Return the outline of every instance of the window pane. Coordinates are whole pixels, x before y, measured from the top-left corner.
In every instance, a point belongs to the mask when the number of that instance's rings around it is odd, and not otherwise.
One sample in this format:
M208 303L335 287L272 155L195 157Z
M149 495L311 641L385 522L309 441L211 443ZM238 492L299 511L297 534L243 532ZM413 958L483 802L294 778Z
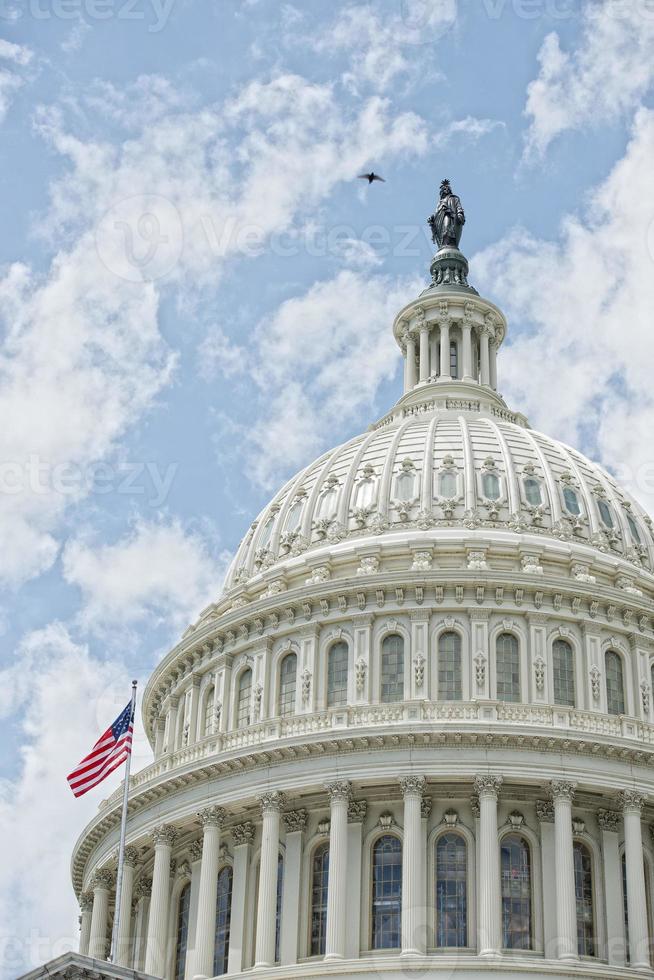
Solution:
M575 707L574 653L571 646L567 641L555 640L553 647L553 669L554 703Z
M294 531L299 527L303 508L303 503L302 499L298 499L293 504L290 510L289 510L286 522L286 531Z
M500 496L500 481L498 476L493 473L484 473L482 476L482 491L485 498L491 500L497 500Z
M214 976L219 976L226 973L228 960L230 935L233 874L231 867L227 866L222 869L218 875L214 959Z
M365 479L357 486L355 506L361 508L370 506L373 503L375 495L376 481L373 479Z
M282 904L283 894L284 872L284 862L281 853L278 858L277 888L276 895L276 909L275 932L275 961L277 964L280 960L281 919Z
M496 675L497 699L501 701L514 702L519 702L521 698L520 689L520 664L519 645L516 637L511 634L503 633L498 637L496 645Z
M297 660L296 654L289 654L281 662L280 675L279 716L286 717L295 714L296 690Z
M450 374L452 378L457 379L458 377L458 350L456 341L450 341Z
M607 651L605 658L606 684L607 698L607 708L609 714L620 715L625 713L625 705L623 675L621 656L613 651Z
M270 542L275 522L275 518L274 515L269 518L264 526L258 546L261 549L267 548Z
M525 496L528 503L532 506L537 507L542 504L542 499L541 486L539 481L533 477L531 478L525 478L524 483Z
M409 472L401 472L396 479L396 498L401 501L406 502L412 500L416 495L415 490L416 478L415 473Z
M328 656L327 701L328 706L335 706L347 704L348 661L349 653L347 644L341 641L333 645L330 650Z
M467 947L467 856L465 839L456 833L448 833L439 838L436 848L436 947Z
M336 516L338 491L334 486L324 492L320 499L317 515L318 519L327 519Z
M190 905L190 884L186 884L179 895L178 906L177 928L175 962L175 980L184 980L188 942L189 917Z
M527 950L532 949L532 918L530 852L527 842L520 836L512 834L504 837L501 844L502 925L503 948Z
M461 639L458 633L448 632L441 635L439 639L438 666L438 696L439 700L453 701L462 699Z
M593 892L592 871L592 861L589 849L577 840L574 844L574 863L577 927L578 953L582 956L595 956Z
M575 516L579 516L581 512L579 501L577 494L571 487L566 486L563 490L563 496L566 509Z
M402 637L394 634L384 638L382 645L381 670L381 701L385 703L395 702L403 700L404 694L404 642Z
M401 947L401 893L402 871L402 849L400 840L390 835L385 835L376 842L373 849L372 914L372 949L395 949Z
M641 544L641 538L640 533L638 527L634 518L628 511L626 515L632 538L637 544Z
M237 728L241 729L246 727L250 724L251 716L251 709L252 671L248 669L241 674L239 681L237 711Z
M203 731L205 736L212 734L213 730L213 723L215 699L215 689L212 685L207 695L205 705L205 714Z
M445 498L450 499L455 498L457 491L457 478L455 473L449 472L440 473L439 484L440 495Z
M601 519L605 526L611 529L614 527L614 522L612 512L610 507L606 500L602 498L597 498L597 504Z
M312 895L311 918L311 955L324 955L325 951L329 862L329 844L324 844L315 849L312 867Z

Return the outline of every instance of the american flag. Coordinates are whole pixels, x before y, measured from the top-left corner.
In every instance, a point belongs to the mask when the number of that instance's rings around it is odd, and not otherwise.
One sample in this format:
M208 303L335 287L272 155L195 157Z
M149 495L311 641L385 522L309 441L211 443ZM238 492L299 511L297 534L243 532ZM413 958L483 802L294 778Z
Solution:
M81 796L103 780L128 758L131 753L134 715L131 701L114 722L98 740L90 752L67 777L68 782L75 797Z

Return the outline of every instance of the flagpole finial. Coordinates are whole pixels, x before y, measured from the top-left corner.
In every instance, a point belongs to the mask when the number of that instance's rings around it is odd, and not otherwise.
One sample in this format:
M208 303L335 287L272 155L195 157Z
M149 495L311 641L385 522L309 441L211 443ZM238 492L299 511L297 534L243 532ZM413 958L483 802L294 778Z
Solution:
M137 687L137 680L135 679L133 680L132 681L132 687L135 688Z

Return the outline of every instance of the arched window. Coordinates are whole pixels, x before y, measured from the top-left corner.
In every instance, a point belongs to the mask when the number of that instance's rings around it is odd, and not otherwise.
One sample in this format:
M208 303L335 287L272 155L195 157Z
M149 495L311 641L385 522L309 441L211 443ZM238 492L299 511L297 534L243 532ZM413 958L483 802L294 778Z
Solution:
M563 487L563 497L565 506L569 513L575 516L579 516L581 513L581 509L578 496L575 490L568 486Z
M605 656L606 689L607 699L607 707L608 713L615 715L620 715L625 714L625 705L624 686L622 660L619 654L614 651L608 650Z
M499 499L501 491L500 486L500 480L496 473L489 472L482 473L482 492L484 497L489 500L495 501Z
M450 471L445 471L440 474L439 479L439 490L440 494L443 498L450 499L454 498L457 493L457 478L455 473Z
M533 477L528 477L524 479L524 485L525 497L529 505L536 507L542 506L542 494L540 481Z
M240 676L238 686L237 709L236 714L237 728L241 729L248 727L251 721L251 702L252 680L252 671L248 668L242 672Z
M188 942L190 902L190 883L186 883L179 894L178 903L176 944L175 955L175 980L184 980Z
M275 520L275 515L273 514L268 519L264 525L258 545L258 549L267 549L271 541Z
M279 703L279 715L282 717L289 717L295 713L297 673L297 656L293 652L284 657L281 663L280 672Z
M518 640L513 634L503 633L498 636L496 644L496 677L497 699L506 702L519 702L521 698L520 681L520 656Z
M462 948L467 946L467 849L465 839L458 833L447 833L438 838L436 849L436 947Z
M604 525L609 529L613 529L614 523L613 515L609 503L603 498L599 496L596 500L600 517Z
M329 519L335 517L337 509L338 490L336 485L332 484L322 494L319 501L316 517L319 519Z
M227 972L230 936L231 911L233 880L233 874L231 866L226 866L218 873L217 888L217 899L214 956L214 976L220 976Z
M384 638L382 645L381 668L381 701L385 703L397 702L403 700L404 694L404 639L395 633Z
M275 962L278 963L280 959L281 925L282 902L283 898L284 872L284 861L283 856L280 852L278 859L277 885L276 892L276 908L275 931Z
M450 376L454 379L458 379L459 375L458 370L458 346L456 341L450 341Z
M554 703L574 707L575 701L574 652L568 641L557 639L553 645L553 675Z
M311 912L311 955L325 955L327 908L328 883L329 871L329 843L324 843L314 850L312 865L312 878L311 893L312 897Z
M403 471L396 477L396 485L395 489L396 497L399 501L406 502L413 500L416 496L416 472L412 469L408 469Z
M635 544L641 545L642 543L641 535L635 520L631 513L627 511L626 514L627 520L632 538Z
M395 949L401 946L401 895L402 873L402 844L396 836L384 835L377 840L373 847L372 902L371 916L372 922L372 949Z
M502 839L501 846L502 935L504 949L513 949L528 950L532 948L532 913L530 848L527 842L521 835L509 834Z
M579 841L575 841L573 847L577 924L577 930L578 952L580 956L595 956L595 934L592 865L592 857L588 847Z
M349 652L347 643L340 641L333 644L330 649L328 655L327 686L327 703L329 707L342 705L347 703L348 665Z
M212 684L207 693L205 703L205 710L203 730L204 736L212 735L213 731L214 712L215 700L215 688Z
M303 498L301 497L296 498L289 511L286 519L285 528L287 532L295 531L300 525L303 507Z
M438 644L438 699L446 701L462 700L461 639L459 634L454 632L441 633Z

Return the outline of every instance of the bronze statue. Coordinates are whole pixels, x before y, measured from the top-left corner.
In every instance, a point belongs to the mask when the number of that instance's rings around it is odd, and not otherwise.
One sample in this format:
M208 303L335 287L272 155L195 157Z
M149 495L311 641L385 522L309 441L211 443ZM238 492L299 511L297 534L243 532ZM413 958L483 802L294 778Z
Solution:
M436 211L428 220L432 233L432 239L439 249L443 247L452 247L458 249L465 220L465 216L460 199L452 190L448 179L444 179L440 186L440 198Z

